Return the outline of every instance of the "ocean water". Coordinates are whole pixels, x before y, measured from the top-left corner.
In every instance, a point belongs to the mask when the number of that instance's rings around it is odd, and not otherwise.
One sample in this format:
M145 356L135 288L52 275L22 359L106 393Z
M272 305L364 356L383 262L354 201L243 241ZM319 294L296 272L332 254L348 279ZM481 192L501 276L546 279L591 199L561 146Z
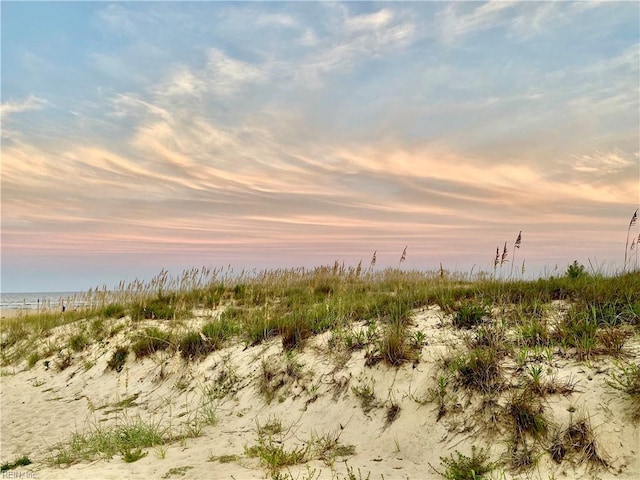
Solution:
M82 298L82 294L78 292L38 292L34 293L24 292L22 293L0 293L0 309L5 310L35 310L39 309L46 310L61 310L63 305L69 309L80 307L86 305Z

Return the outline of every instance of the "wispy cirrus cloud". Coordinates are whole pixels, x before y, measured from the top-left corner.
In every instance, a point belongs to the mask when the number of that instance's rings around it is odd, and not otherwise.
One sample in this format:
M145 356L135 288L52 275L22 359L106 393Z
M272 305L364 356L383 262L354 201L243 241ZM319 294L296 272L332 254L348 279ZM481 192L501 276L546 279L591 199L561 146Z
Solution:
M394 15L392 11L388 8L384 8L374 13L351 16L346 18L345 22L345 26L349 31L378 30L389 24L392 20Z
M34 81L3 106L3 120L10 118L12 141L3 143L3 249L17 259L56 254L126 258L176 258L186 262L239 262L260 267L268 262L316 263L360 257L370 250L395 257L407 243L416 268L441 260L471 265L494 249L496 241L521 229L527 232L528 260L549 264L575 252L575 237L590 238L587 249L612 254L617 217L637 195L638 139L638 44L628 15L634 8L621 6L575 9L573 4L472 3L346 4L224 4L195 2L189 5L132 3L100 8L88 24L113 43L88 42L75 56L80 78L71 75L63 92ZM32 62L19 67L10 62L2 93L15 92L16 77L40 78L42 67ZM26 45L47 63L47 74L61 75L49 50ZM597 24L601 37L581 35Z
M50 103L46 100L34 95L29 95L25 100L10 101L3 103L0 107L0 114L5 121L11 115L17 113L33 110L40 110Z
M508 24L510 20L506 13L515 6L517 2L503 1L497 1L493 0L479 5L476 2L467 4L459 3L451 3L438 15L439 31L440 38L446 42L450 43L471 33L485 30Z
M607 152L603 152L597 151L591 154L574 155L573 169L579 172L599 174L607 174L616 173L637 165L640 152L635 152L634 156L618 150Z
M285 14L265 14L259 16L256 21L256 25L264 25L284 27L295 27L299 25L296 19L289 15Z

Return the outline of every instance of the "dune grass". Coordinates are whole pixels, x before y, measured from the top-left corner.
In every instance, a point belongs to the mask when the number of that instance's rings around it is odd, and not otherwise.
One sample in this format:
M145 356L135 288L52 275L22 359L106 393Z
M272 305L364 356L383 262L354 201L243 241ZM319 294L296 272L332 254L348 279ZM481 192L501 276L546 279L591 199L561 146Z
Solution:
M561 429L548 420L544 400L551 395L564 395L575 391L570 379L556 380L553 365L556 357L585 363L604 356L613 359L618 367L609 374L609 387L625 393L638 419L638 365L629 359L626 348L630 339L640 336L640 272L627 272L612 276L595 275L583 271L578 276L573 265L564 276L526 281L483 275L471 276L395 269L378 270L337 265L316 268L266 271L224 276L219 271L191 270L176 280L163 273L149 284L135 283L113 293L97 289L87 301L89 307L77 311L29 315L3 320L0 337L2 365L33 367L41 361L63 371L85 358L98 343L108 350L107 371L119 376L128 362L145 361L146 357L179 355L182 362L199 362L215 351L239 343L249 349L271 339L281 343L283 355L278 361L262 359L254 386L265 403L284 400L294 385L305 391L306 368L299 360L310 339L326 332L329 349L347 358L360 349L367 368L379 362L396 369L407 363L420 363L425 336L417 328L413 318L422 307L440 306L443 323L458 341L442 359L435 386L429 389L427 401L437 404L437 421L459 414L459 398L473 398L479 406L476 421L502 425L510 433L508 462L514 469L531 469L540 455L550 455L552 459L585 458L596 465L605 465L588 421L582 418ZM176 436L157 425L134 421L77 433L51 455L51 464L62 465L119 455L125 461L137 461L150 449L175 440ZM286 449L272 435L260 434L257 443L246 448L245 456L257 458L270 473L315 458L334 458L337 446L325 448L320 440ZM389 425L400 414L400 405L377 398L372 382L346 388L368 415L385 407ZM450 478L465 478L468 469L493 469L484 451L477 450L469 457L443 458L441 469ZM237 394L240 380L231 366L222 366L206 390L211 402ZM186 435L198 436L203 425L216 421L213 402L199 420Z
M88 462L98 459L109 459L119 454L126 462L141 458L143 454L141 449L164 444L171 440L170 433L168 429L158 424L137 419L126 419L120 424L112 426L95 425L86 432L74 432L67 441L58 443L51 448L51 453L48 459L49 464L59 466L66 466L80 462Z
M134 351L139 358L170 347L179 349L185 358L200 358L221 347L227 340L237 337L252 346L279 335L286 350L303 348L307 339L328 330L347 332L354 325L376 323L376 332L367 340L375 342L376 357L393 366L417 358L410 338L412 334L410 316L415 309L436 304L453 316L454 327L470 330L493 320L491 309L505 305L516 306L510 317L518 329L521 345L531 347L556 345L584 359L605 351L621 353L626 335L640 328L640 272L624 273L610 277L588 274L557 277L527 281L489 277L447 274L444 278L438 271L424 272L389 269L379 271L337 265L333 266L243 273L232 277L220 275L220 271L192 270L185 272L181 278L172 279L164 272L147 284L135 283L113 292L98 290L88 293L85 302L89 307L76 311L32 314L3 320L0 338L3 365L14 364L33 354L33 345L56 329L66 326L73 332L67 339L68 346L76 353L109 334L102 320L107 315L137 322L154 321L163 323L164 329L140 334L130 340ZM201 329L188 332L178 329L181 319L192 315L193 310L211 308L211 321ZM551 328L543 318L542 310L553 301L565 301L572 306L560 323Z

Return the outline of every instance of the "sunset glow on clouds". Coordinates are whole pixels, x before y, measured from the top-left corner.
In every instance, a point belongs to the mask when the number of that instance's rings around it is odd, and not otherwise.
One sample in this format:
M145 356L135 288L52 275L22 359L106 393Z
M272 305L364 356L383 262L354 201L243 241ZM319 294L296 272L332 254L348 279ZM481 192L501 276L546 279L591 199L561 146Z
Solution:
M2 3L2 291L81 289L154 274L164 267L175 270L201 265L258 268L368 262L376 249L379 267L396 266L404 246L409 246L405 268L491 269L494 249L524 231L520 257L534 273L576 260L620 267L629 218L640 202L639 4L635 3L506 2L340 3L106 3Z

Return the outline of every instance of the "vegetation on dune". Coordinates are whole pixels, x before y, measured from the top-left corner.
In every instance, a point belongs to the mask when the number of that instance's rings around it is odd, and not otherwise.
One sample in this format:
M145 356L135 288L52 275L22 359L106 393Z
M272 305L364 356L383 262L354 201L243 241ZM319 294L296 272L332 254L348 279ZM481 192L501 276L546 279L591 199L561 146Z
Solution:
M282 345L281 359L262 359L252 384L264 402L282 401L294 391L314 402L318 395L306 382L313 374L303 365L301 353L313 339L322 333L339 370L358 350L366 368L379 363L395 368L420 362L427 338L415 319L422 308L439 306L441 327L446 327L454 339L437 366L435 384L419 402L436 404L438 421L458 415L464 397L478 427L506 433L507 452L496 462L490 462L488 451L473 448L470 458L458 452L441 460L440 474L451 479L484 478L500 464L518 470L530 470L543 454L555 461L585 461L607 467L587 416L574 419L566 426L554 425L546 408L548 396L570 394L576 390L572 379L557 379L556 359L583 362L611 357L617 366L608 373L608 387L625 393L634 419L640 419L640 367L628 358L629 342L640 338L640 270L607 276L590 272L574 261L562 276L529 280L501 276L508 255L507 246L496 251L495 273L472 276L443 271L424 272L395 269L375 270L375 257L368 269L341 265L232 274L218 270L193 269L174 279L164 271L149 283L134 282L112 292L97 289L87 293L85 309L61 313L46 312L4 320L0 337L2 365L54 365L60 371L85 360L99 347L107 349L106 371L111 375L123 375L127 363L174 356L183 365L204 360L213 352L238 343L248 349L273 339ZM76 434L67 442L56 446L50 462L57 466L119 455L128 463L147 455L146 449L174 441L178 436L156 425L137 421ZM340 444L337 436L316 437L305 443L285 446L283 433L268 425L260 426L256 443L245 447L244 456L257 459L275 478L284 467L319 459L330 465L338 456L353 454L353 447ZM386 429L400 416L400 403L376 396L373 377L357 386L336 386L335 398L344 391L358 403L367 417L384 411ZM224 361L205 390L209 402L238 394L241 380L233 366ZM202 425L215 423L214 403L208 403L188 436L198 436Z

